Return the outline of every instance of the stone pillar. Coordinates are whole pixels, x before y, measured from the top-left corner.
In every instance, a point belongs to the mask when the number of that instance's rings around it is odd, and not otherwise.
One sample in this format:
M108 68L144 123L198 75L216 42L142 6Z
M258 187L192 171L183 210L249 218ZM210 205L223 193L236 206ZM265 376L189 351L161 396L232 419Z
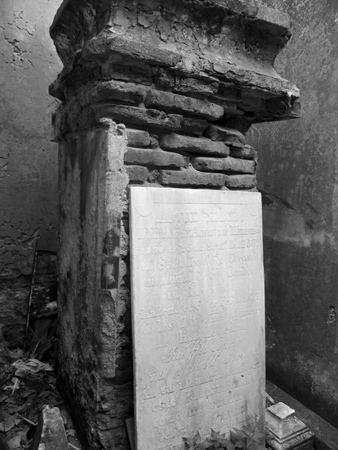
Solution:
M133 415L133 380L129 280L128 231L128 183L164 187L256 190L257 152L246 143L245 133L253 123L298 117L298 89L277 75L273 67L274 58L290 37L288 17L274 10L256 5L256 0L150 0L64 0L50 30L64 68L49 90L62 103L54 118L55 136L59 143L60 220L59 278L60 326L60 378L83 442L88 448L125 450L129 448L124 420Z

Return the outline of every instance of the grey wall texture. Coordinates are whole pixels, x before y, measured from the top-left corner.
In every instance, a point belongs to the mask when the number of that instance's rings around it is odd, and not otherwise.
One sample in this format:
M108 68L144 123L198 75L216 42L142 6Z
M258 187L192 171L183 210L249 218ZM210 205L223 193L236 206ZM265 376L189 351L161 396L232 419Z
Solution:
M267 372L269 378L334 425L338 424L338 295L338 113L338 46L338 2L331 0L288 0L271 2L289 14L292 22L292 39L277 58L276 69L281 75L294 81L301 90L302 119L274 124L255 125L250 131L251 142L259 152L258 180L259 188L263 194L264 245L266 280L267 340Z
M24 308L32 265L36 238L40 235L39 244L40 249L56 250L57 214L57 146L50 141L51 131L51 114L57 102L48 95L48 86L60 70L61 64L49 35L49 27L61 0L1 0L0 5L0 323L6 322L9 328L13 323L21 324L25 313ZM9 338L13 337L11 332Z

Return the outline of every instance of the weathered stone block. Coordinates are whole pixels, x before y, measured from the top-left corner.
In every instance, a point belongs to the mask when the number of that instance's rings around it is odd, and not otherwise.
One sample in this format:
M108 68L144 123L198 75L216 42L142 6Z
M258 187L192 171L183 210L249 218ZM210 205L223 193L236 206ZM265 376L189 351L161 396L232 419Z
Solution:
M209 120L216 120L222 117L224 113L224 109L220 106L210 102L184 96L167 92L151 90L148 94L145 103L146 107L153 107L162 109L166 111L191 114L203 117Z
M151 140L149 133L145 131L128 128L126 130L127 135L128 145L131 147L138 147L142 148L150 146Z
M153 149L137 149L128 147L127 151L125 154L125 162L128 164L134 164L147 165L161 167L174 168L178 168L183 167L185 162L183 156L179 154L166 152L159 149L151 150Z
M145 46L143 42L138 42L116 35L114 36L100 36L91 39L84 48L82 52L83 59L98 60L108 54L130 58L150 64L158 65L166 67L174 66L183 58L180 54L167 49L159 48L148 43Z
M159 146L159 137L157 135L151 134L150 137L150 143L149 147L152 148L158 148Z
M313 446L313 439L314 435L304 423L295 416L295 411L282 402L280 402L267 408L266 413L266 426L267 430L270 434L269 439L269 445L275 450L294 450L298 449L305 450L312 450Z
M236 158L253 159L257 158L257 151L251 146L247 144L243 147L236 147L232 145L230 145L230 156Z
M197 187L218 188L224 185L226 175L222 174L208 173L204 173L196 171L193 169L182 169L178 171L168 170L161 170L160 175L159 181L163 186L182 187Z
M181 151L204 154L215 155L228 156L230 152L229 147L222 142L215 142L209 139L205 138L190 137L172 133L163 136L161 140L161 148L168 150L174 150Z
M68 441L59 408L57 407L52 407L47 405L43 408L41 416L32 447L33 450L63 450L68 449Z
M111 100L134 104L138 104L144 101L149 90L147 87L139 84L127 83L120 81L110 81L97 84L90 87L86 87L77 94L77 98L82 106L103 101L107 102L107 101Z
M224 141L228 143L238 142L244 145L246 143L246 139L244 135L240 132L234 129L219 126L215 125L210 125L206 131L205 130L205 135L211 139L215 141Z
M112 124L107 130L101 124L100 128L72 135L67 140L62 142L59 155L60 179L60 242L59 279L60 331L60 344L63 348L60 375L62 390L74 414L74 421L82 442L87 442L87 448L103 448L101 437L102 430L95 415L109 404L109 418L118 420L130 417L132 406L131 343L125 329L125 313L128 307L124 283L125 269L121 255L123 224L122 219L128 180L123 160L126 147L125 127ZM114 429L114 436L125 433L125 426ZM112 123L107 119L106 124Z
M218 91L219 81L215 78L210 78L210 80L203 80L199 79L191 78L176 77L173 92L181 94L191 95L192 94L196 94L206 96L210 96Z
M181 128L181 124L182 116L174 114L166 114L162 111L151 109L140 108L131 106L115 105L108 103L100 103L92 106L98 122L101 118L108 117L115 121L129 124L129 123L137 125L146 126L162 129L177 131Z
M213 172L228 172L247 173L251 174L255 173L255 162L251 160L236 159L229 156L230 157L222 158L198 157L192 158L192 163L195 169L200 171Z
M229 188L230 189L250 189L256 186L256 179L255 175L225 175L225 186Z
M181 131L184 133L190 134L194 136L201 136L206 128L208 127L208 123L206 120L187 117L183 117L181 124Z
M153 169L155 170L150 171L148 177L147 176L147 181L150 183L157 183L158 179L159 179L159 175L160 175L158 170L157 169Z
M129 178L130 183L131 182L135 182L142 183L146 181L149 172L147 168L142 166L136 166L132 165L130 166L126 166L125 170Z

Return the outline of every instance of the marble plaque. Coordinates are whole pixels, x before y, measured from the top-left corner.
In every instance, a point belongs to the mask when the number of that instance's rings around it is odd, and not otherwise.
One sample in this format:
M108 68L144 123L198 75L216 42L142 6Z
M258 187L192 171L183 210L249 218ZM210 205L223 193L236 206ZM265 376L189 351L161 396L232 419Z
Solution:
M212 429L228 434L233 427L250 429L259 434L264 434L265 368L264 327L264 291L262 245L261 194L247 192L131 187L131 256L136 436L137 450L179 450L182 446L182 437L192 437L199 431L204 438Z

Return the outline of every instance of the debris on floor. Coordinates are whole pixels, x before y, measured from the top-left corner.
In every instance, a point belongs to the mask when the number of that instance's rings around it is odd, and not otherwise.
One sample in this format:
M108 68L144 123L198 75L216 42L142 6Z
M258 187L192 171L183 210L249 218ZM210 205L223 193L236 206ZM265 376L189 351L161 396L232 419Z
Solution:
M69 450L81 449L72 422L56 385L57 345L56 329L57 325L57 304L37 283L33 271L32 288L30 293L26 334L22 348L10 348L6 341L2 326L0 326L0 450L31 449L34 439L34 449L44 448L51 450L61 449L60 445L61 441L64 449L67 438ZM51 416L59 418L52 424L64 431L64 440L60 441L60 433L49 433L50 437L55 435L55 441L49 443L47 447L41 429L48 427L52 423L47 418Z

